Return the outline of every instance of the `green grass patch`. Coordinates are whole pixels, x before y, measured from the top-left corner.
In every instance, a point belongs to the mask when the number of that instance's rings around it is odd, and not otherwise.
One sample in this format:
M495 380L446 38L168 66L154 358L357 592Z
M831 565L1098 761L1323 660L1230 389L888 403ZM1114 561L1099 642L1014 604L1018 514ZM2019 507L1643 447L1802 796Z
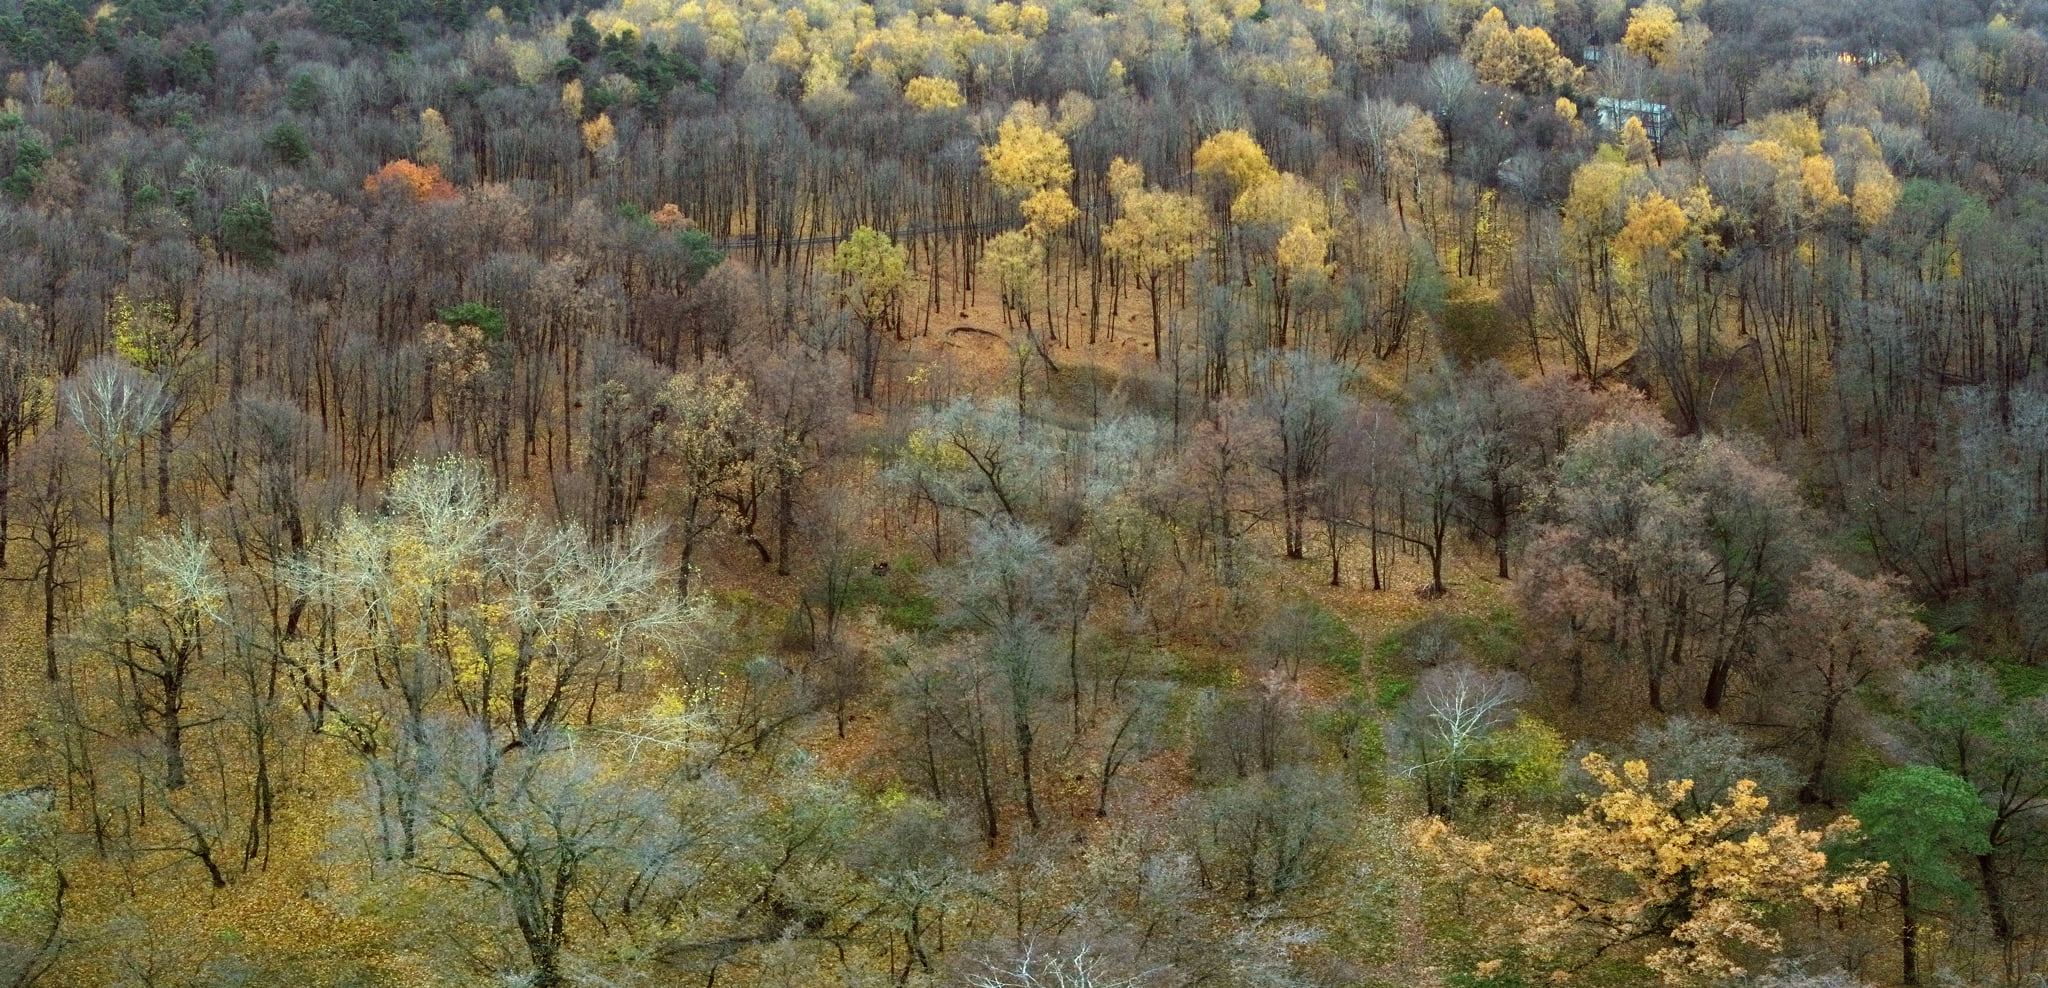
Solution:
M1216 654L1204 652L1185 652L1169 650L1164 653L1162 674L1167 678L1184 686L1196 689L1222 689L1242 684L1242 672L1238 664Z
M1415 686L1414 679L1382 670L1379 676L1376 701L1383 710L1392 710L1404 702Z
M934 633L939 628L939 602L927 591L917 561L906 555L893 560L883 572L877 573L871 569L858 575L849 589L852 609L873 606L884 624L899 630L920 636Z
M2048 668L2006 661L1992 663L2003 691L2009 699L2020 700L2048 695Z
M893 596L877 602L882 621L892 627L914 634L925 634L937 629L937 602L928 595L911 595Z
M1523 648L1522 631L1513 611L1506 607L1496 607L1483 616L1454 614L1432 616L1416 622L1386 636L1374 643L1370 653L1376 669L1382 672L1412 670L1418 658L1414 653L1423 648L1440 649L1449 643L1476 665L1491 667L1512 666ZM1443 661L1443 655L1430 655L1427 662Z
M1321 665L1354 675L1359 672L1365 651L1365 643L1349 626L1318 602L1307 598L1289 602L1266 621L1259 633L1258 649L1267 661L1283 661L1292 666Z

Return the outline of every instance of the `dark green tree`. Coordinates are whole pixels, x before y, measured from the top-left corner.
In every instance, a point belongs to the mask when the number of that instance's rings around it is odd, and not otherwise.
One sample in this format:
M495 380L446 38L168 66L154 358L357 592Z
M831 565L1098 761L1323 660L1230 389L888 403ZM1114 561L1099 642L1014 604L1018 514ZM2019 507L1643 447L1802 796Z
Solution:
M480 330L487 341L495 343L503 339L507 329L506 317L501 310L480 302L466 302L453 306L436 309L436 316L444 323L459 326L472 326Z
M600 53L602 46L602 39L586 17L579 15L571 24L566 42L567 54L581 62L588 62Z
M278 156L279 161L287 165L296 167L309 159L311 154L310 144L303 129L295 121L285 121L272 129L265 137L264 146Z
M309 74L301 74L294 77L288 87L285 102L288 109L300 113L315 113L319 111L325 95L324 90L320 83Z
M275 261L278 251L276 244L273 216L267 202L259 196L252 195L244 198L227 209L221 219L221 245L233 258L258 267L267 267Z

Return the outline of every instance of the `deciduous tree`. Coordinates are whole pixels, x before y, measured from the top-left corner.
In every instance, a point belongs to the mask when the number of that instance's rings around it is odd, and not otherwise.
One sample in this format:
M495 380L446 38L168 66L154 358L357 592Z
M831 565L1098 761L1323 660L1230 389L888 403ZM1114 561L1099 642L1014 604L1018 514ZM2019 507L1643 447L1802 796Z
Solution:
M1498 933L1527 959L1516 962L1530 976L1566 977L1612 954L1631 958L1676 986L1697 977L1727 977L1744 973L1737 956L1744 950L1776 951L1783 937L1762 923L1769 908L1799 902L1830 911L1858 904L1882 871L1860 864L1832 869L1823 844L1856 831L1857 821L1844 815L1818 830L1805 830L1794 816L1768 814L1768 800L1756 794L1754 782L1738 782L1709 812L1683 820L1673 813L1693 786L1689 780L1652 785L1647 766L1636 761L1617 768L1597 753L1580 763L1604 790L1576 814L1556 822L1525 816L1510 833L1492 841L1466 837L1434 819L1415 827L1415 837L1424 851L1442 857L1456 872L1505 895ZM1481 973L1502 970L1502 964L1488 962Z

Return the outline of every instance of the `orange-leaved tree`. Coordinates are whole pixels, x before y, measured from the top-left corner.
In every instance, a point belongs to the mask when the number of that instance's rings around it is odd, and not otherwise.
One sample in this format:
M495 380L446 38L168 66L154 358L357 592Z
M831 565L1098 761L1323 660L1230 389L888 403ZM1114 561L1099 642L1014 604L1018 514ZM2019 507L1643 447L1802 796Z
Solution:
M419 202L437 202L453 200L460 194L443 176L439 166L417 164L408 159L397 159L364 180L364 189L373 196L386 191L407 193Z
M1607 758L1593 752L1580 765L1603 790L1574 815L1555 821L1526 817L1493 841L1463 836L1433 817L1415 828L1417 843L1481 895L1499 894L1499 907L1479 911L1499 918L1503 927L1491 943L1514 943L1532 976L1547 970L1556 981L1604 960L1633 960L1673 983L1743 974L1736 954L1778 950L1783 937L1764 923L1773 907L1803 902L1827 911L1858 904L1884 866L1858 862L1832 868L1821 846L1858 828L1857 820L1846 815L1818 830L1803 829L1793 816L1767 814L1768 802L1751 780L1740 781L1705 812L1689 812L1690 779L1653 784L1646 764L1632 760L1618 770ZM1479 964L1479 975L1506 974L1507 959L1495 958Z

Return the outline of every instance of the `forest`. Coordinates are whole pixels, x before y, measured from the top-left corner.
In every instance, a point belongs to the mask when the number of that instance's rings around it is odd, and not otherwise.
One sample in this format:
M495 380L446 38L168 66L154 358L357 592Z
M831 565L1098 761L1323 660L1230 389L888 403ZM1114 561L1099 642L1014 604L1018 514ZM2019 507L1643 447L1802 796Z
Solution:
M676 0L672 0L0 0L0 986L407 988L883 988L1842 988L2048 985L2048 2L2037 0Z

